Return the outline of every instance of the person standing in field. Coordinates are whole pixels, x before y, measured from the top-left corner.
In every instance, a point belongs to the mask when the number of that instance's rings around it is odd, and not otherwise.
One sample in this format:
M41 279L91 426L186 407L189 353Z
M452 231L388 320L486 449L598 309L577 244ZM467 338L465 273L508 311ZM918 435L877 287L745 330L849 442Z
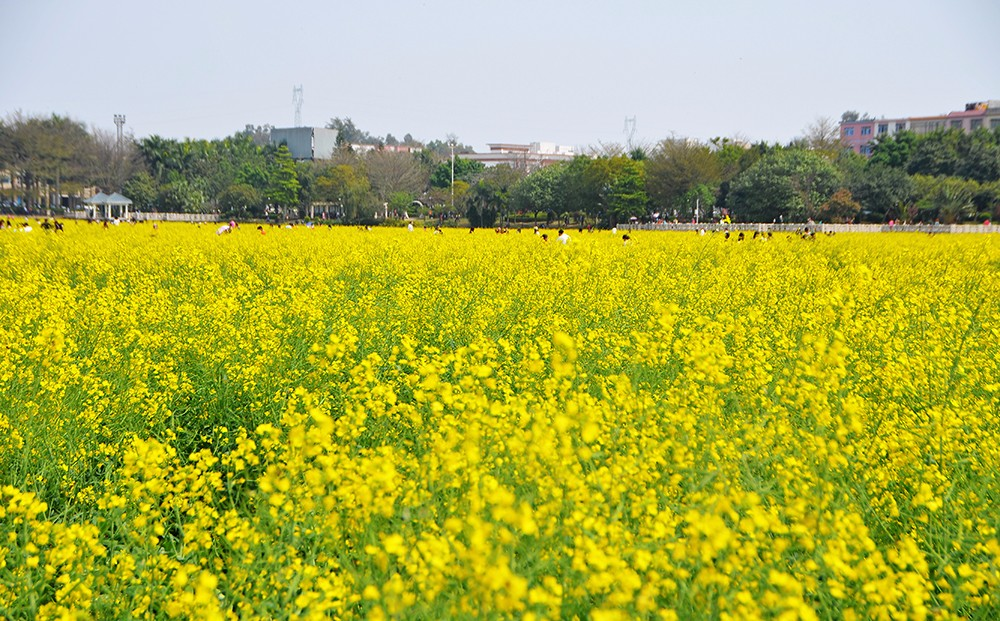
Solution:
M563 229L559 229L557 240L565 245L569 243L570 239L569 234L565 233Z

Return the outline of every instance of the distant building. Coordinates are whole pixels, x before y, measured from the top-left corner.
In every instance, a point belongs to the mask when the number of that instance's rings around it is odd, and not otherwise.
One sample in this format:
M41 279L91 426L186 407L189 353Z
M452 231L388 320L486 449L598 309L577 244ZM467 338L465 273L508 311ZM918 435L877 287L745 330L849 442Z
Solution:
M359 154L367 153L377 151L399 153L414 153L420 151L421 147L398 144L399 145L371 144L356 144L352 143L350 146L351 150Z
M490 151L485 153L462 153L461 158L480 162L489 167L501 164L506 164L516 169L531 171L558 162L571 160L576 156L572 147L546 142L536 142L528 144L494 143L488 144Z
M337 130L326 128L297 127L293 128L274 128L270 130L270 143L278 145L285 143L288 147L293 159L298 160L313 160L330 159L337 148Z
M866 156L871 155L873 144L876 138L883 135L892 135L905 129L920 135L942 129L958 129L967 133L983 128L992 130L1000 127L1000 99L966 104L965 110L952 112L943 115L894 119L864 119L840 123L841 142L856 152Z

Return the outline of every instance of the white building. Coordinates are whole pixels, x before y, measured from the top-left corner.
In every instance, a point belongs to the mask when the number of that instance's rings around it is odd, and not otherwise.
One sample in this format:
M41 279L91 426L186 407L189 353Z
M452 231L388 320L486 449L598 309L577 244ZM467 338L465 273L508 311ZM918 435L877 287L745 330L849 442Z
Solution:
M308 160L331 159L337 148L337 130L325 128L296 127L294 128L275 128L270 130L270 143L275 144L286 143L293 159L298 160Z
M534 142L529 144L491 143L487 145L491 150L486 153L462 153L461 158L480 162L488 167L506 163L513 168L525 170L529 172L554 163L572 160L575 156L574 148L549 142Z

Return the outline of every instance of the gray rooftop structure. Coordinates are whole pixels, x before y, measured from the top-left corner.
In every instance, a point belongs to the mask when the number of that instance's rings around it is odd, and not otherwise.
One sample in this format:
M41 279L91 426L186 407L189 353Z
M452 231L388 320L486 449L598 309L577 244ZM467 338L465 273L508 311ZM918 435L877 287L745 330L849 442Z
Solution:
M270 140L272 144L286 143L293 159L298 160L311 160L330 159L337 148L337 130L325 128L296 127L294 128L273 128L270 132Z

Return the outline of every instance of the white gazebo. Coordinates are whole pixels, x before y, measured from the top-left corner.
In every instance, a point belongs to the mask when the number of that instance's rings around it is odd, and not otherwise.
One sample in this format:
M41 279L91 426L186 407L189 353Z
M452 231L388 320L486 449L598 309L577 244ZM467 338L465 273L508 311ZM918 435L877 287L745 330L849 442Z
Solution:
M99 207L104 206L105 219L112 219L113 212L117 212L122 219L128 219L129 208L134 202L119 193L108 195L100 191L99 193L83 202L94 211L92 217L96 218Z
M83 201L88 212L88 216L93 219L97 219L98 210L99 206L104 205L108 197L108 195L100 191L99 193Z

